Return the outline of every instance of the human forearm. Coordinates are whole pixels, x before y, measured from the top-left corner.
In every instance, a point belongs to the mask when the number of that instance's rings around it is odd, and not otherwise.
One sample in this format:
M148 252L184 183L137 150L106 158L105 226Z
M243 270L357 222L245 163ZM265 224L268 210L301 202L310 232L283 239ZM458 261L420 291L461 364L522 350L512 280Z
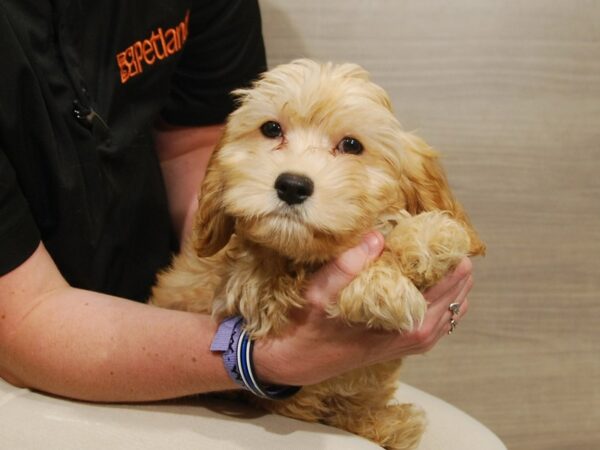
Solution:
M23 319L14 334L5 343L2 357L11 368L10 375L26 386L68 397L94 401L146 401L177 397L201 392L230 389L235 387L225 372L220 357L209 352L209 344L216 328L209 316L160 309L100 294L66 287L53 292Z
M56 268L44 247L40 246L28 260L8 275L0 278L0 375L13 383L69 397L98 401L146 401L235 387L223 368L220 358L209 351L209 343L216 327L209 316L165 310L115 297L69 287Z
M210 156L222 133L223 125L217 125L198 127L179 127L160 122L155 125L154 135L155 145L167 191L170 211L173 224L180 239L186 236L190 230L193 215L196 209L198 191L206 170Z

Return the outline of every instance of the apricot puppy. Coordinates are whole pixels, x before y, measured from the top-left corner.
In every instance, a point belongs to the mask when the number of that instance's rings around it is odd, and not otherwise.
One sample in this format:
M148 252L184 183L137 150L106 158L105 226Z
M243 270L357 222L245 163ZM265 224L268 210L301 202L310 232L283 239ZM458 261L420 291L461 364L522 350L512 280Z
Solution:
M421 324L427 306L420 292L437 281L466 255L483 254L484 246L451 192L435 152L419 138L403 131L391 110L391 103L384 90L370 81L367 72L356 64L320 64L307 60L298 60L265 73L250 89L236 90L240 106L230 115L223 138L213 154L201 190L193 235L189 245L175 258L171 269L160 275L151 301L158 306L213 314L216 320L232 315L242 315L254 339L282 332L292 309L303 307L302 290L308 276L323 264L356 244L367 231L379 228L387 238L384 253L341 292L338 302L328 310L331 316L378 329L408 331ZM358 370L313 386L305 386L297 395L282 401L255 400L268 410L307 421L319 421L359 434L389 449L408 449L416 447L424 427L423 413L411 405L389 403L398 384L399 360Z

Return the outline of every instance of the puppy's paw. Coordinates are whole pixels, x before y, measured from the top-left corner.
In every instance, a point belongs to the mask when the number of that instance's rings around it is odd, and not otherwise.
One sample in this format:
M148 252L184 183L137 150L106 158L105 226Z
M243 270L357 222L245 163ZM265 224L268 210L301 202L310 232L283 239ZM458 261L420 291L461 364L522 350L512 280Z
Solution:
M396 262L390 252L384 252L379 259L356 278L341 292L339 300L328 307L328 313L333 317L339 317L350 323L361 324L377 329L400 331L411 331L422 323L427 307L426 303L421 293L411 281L401 273Z
M334 425L347 430L371 440L388 450L412 450L416 448L425 429L426 423L425 415L421 409L411 404L394 404L379 408L369 408L367 404L359 410L352 411L342 418L336 418L339 423L333 423Z
M470 240L468 234L462 225L444 212L436 211L402 218L390 233L386 240L387 247L392 253L400 265L403 273L421 289L429 287L438 281L458 264L462 258L468 255L470 244Z
M426 426L426 418L423 410L411 404L397 404L390 405L380 412L374 423L378 443L388 450L409 450L417 448Z

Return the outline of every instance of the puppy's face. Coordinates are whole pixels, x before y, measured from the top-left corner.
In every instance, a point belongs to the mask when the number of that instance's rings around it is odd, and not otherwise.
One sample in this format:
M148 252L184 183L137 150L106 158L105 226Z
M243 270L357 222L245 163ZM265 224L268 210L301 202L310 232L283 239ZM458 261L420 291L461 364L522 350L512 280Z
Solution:
M213 157L203 187L196 231L199 237L198 249L201 254L211 254L225 244L229 236L223 228L235 231L239 236L271 249L295 261L312 262L327 260L358 242L363 234L374 226L378 217L388 212L405 208L411 203L406 173L419 171L405 150L410 144L411 137L403 132L391 111L389 99L382 89L368 80L367 72L355 65L322 65L309 61L297 61L266 73L251 89L238 91L241 102L240 107L230 116L222 142Z

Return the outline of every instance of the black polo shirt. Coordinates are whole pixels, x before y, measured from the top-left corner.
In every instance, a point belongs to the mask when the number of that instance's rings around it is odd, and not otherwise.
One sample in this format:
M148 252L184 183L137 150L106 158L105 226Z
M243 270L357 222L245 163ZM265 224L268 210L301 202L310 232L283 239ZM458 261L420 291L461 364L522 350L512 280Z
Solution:
M229 92L252 79L266 67L257 0L0 0L0 232L0 275L9 272L27 259L42 240L65 278L73 286L142 300L146 298L157 270L167 264L176 245L168 212L166 194L149 130L159 114L169 123L181 125L204 125L222 122L233 107Z

